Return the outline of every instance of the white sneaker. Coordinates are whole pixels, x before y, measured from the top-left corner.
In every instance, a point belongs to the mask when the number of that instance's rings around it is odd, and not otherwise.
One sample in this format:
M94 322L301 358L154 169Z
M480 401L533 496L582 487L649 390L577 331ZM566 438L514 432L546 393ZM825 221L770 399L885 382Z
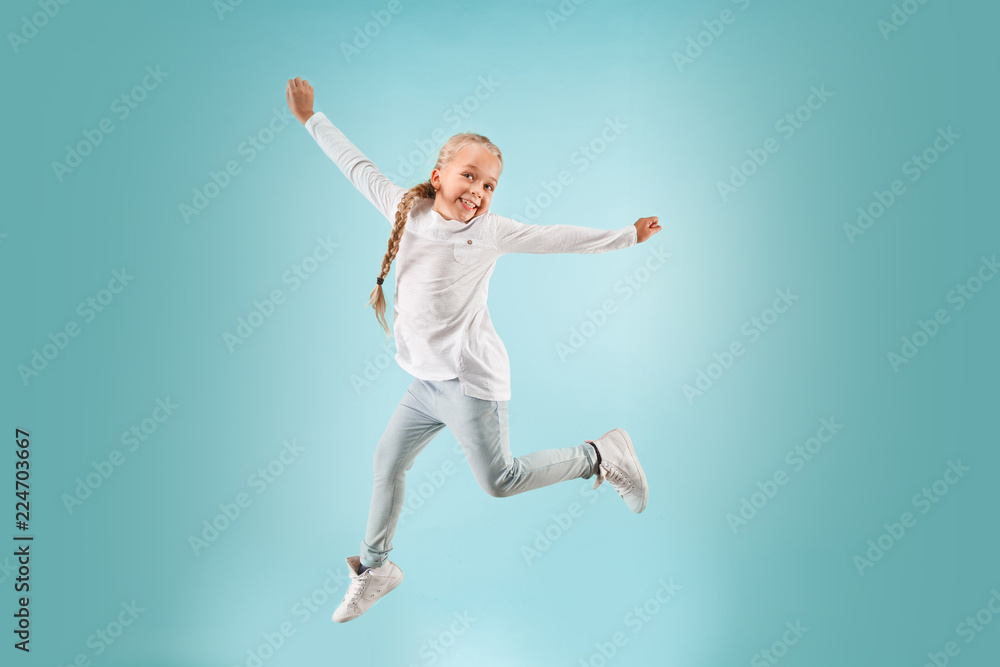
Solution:
M377 600L391 591L401 583L404 577L403 573L397 565L391 561L387 561L380 567L367 569L360 576L357 572L360 566L360 556L351 556L346 559L349 566L351 581L349 588L341 604L331 617L334 622L343 623L358 617L370 608Z
M648 499L648 489L646 479L628 434L622 428L614 428L596 441L585 441L594 445L600 453L601 461L594 486L594 490L606 479L611 483L633 513L640 513L645 509Z

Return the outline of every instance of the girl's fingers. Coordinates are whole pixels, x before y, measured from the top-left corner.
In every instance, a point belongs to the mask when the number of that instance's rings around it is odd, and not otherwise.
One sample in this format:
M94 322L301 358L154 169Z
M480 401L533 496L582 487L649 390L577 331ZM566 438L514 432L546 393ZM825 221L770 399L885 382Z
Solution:
M296 77L293 79L289 79L288 82L287 87L292 90L300 88L305 89L312 90L312 86L309 84L308 80L304 80L300 77Z

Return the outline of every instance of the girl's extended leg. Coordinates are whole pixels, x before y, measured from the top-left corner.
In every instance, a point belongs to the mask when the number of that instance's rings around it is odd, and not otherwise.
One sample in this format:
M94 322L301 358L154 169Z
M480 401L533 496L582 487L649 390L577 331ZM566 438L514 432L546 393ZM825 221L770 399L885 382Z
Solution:
M445 425L434 416L436 402L426 383L417 379L409 388L394 412L375 450L373 491L365 538L361 544L360 560L363 565L376 569L384 564L392 547L392 539L403 507L406 473L412 466L416 457Z
M462 394L458 378L436 383L443 395L438 404L438 414L462 446L477 482L491 496L506 497L559 482L580 478L588 478L595 474L597 459L595 447L585 443L573 447L541 450L514 458L510 453L509 442L507 401L486 401Z

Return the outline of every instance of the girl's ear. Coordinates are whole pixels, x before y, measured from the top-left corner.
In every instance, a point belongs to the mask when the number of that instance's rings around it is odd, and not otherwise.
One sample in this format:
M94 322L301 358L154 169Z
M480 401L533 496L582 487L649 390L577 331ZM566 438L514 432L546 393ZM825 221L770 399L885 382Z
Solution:
M440 173L439 169L433 168L431 176L429 180L432 185L435 189L440 189L441 186Z

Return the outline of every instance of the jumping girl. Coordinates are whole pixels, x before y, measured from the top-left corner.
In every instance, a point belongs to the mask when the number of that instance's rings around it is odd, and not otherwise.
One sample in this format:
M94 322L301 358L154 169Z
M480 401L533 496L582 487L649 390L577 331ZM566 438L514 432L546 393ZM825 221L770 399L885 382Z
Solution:
M393 183L320 112L313 112L314 90L307 81L297 77L287 82L286 95L290 110L346 178L394 225L369 302L387 335L396 337L396 362L415 378L396 409L375 449L373 490L366 531L357 556L347 557L352 582L332 621L345 622L358 617L404 580L402 570L387 558L404 500L405 478L417 455L446 426L463 448L477 483L492 497L507 497L563 481L596 476L595 490L606 478L634 513L643 512L649 499L646 479L628 434L619 427L573 447L543 450L512 458L508 441L509 359L505 348L493 327L487 305L488 285L499 256L510 253L599 253L630 247L661 231L657 217L646 217L618 230L603 230L567 225L527 225L488 211L503 165L501 151L482 134L456 133L444 144L429 179L406 190ZM382 283L396 259L392 334L386 322Z

